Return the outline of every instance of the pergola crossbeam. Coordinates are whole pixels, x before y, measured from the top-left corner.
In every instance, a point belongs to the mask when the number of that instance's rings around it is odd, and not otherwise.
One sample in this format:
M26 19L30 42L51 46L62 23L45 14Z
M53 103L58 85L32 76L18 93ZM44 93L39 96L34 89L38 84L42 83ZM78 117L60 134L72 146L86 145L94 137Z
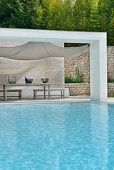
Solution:
M90 82L91 98L92 100L105 101L107 98L107 34L104 32L84 32L68 31L40 30L20 29L0 29L0 41L22 41L41 42L60 42L79 43L90 43Z

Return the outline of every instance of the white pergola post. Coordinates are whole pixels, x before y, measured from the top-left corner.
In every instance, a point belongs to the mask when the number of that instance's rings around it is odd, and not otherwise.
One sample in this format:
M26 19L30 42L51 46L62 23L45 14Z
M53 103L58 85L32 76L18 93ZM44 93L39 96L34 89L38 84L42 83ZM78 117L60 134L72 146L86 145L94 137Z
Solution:
M39 30L21 29L0 29L0 41L23 41L42 42L58 42L77 43L90 43L90 82L91 94L91 98L92 100L101 101L106 101L107 97L107 42L107 34L103 32L86 32L68 31L64 31L44 30Z
M95 41L91 42L90 45L90 87L91 99L94 100L102 101L106 101L107 97L107 49L106 40L104 39L105 40Z

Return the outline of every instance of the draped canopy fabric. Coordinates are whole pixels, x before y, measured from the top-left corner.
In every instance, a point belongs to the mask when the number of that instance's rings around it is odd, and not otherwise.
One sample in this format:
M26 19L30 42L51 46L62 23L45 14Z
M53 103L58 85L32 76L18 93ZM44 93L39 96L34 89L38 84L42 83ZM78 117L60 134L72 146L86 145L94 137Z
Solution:
M0 83L7 83L8 81L8 76L11 75L15 75L16 77L17 82L20 83L25 82L24 79L25 75L31 76L34 78L34 82L41 82L41 77L48 77L51 83L59 83L62 88L64 87L64 57L80 56L87 48L87 44L86 46L78 47L63 47L63 43L35 42L6 42L2 41L4 42L0 42Z
M64 47L56 45L52 43L46 42L25 42L24 44L22 43L21 45L21 43L16 46L7 47L1 46L0 47L0 57L4 57L9 59L18 60L35 60L47 58L52 57L67 57L71 56L71 57L75 56L75 57L80 55L87 47L87 45L79 47Z

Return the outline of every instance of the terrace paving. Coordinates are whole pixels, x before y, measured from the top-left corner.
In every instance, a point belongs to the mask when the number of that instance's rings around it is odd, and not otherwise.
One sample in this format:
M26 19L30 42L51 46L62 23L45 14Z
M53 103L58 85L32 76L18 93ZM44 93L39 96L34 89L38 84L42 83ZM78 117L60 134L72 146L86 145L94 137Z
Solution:
M17 100L19 99L15 100L1 101L0 102L1 103L22 103L26 102L24 103L29 102L72 102L76 101L74 102L83 101L91 101L90 96L72 96L62 99L57 98L59 99L52 98L54 99L44 99L46 100L42 99L27 99ZM108 97L107 99L107 103L108 102L114 103L114 98L112 97Z

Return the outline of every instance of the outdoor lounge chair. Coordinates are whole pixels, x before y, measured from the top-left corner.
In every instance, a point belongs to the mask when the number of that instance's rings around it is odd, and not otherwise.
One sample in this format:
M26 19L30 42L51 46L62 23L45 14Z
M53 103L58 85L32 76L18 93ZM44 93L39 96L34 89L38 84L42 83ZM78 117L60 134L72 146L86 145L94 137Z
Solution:
M8 94L7 98L8 97L9 98L10 97L11 98L18 97L21 101L22 97L22 90L20 89L9 89L11 90L7 90ZM2 97L3 99L3 90L0 90L0 93L1 91L2 95L0 95L0 99ZM12 95L10 94L14 92L19 94L17 95Z
M64 93L65 89L63 88L53 88L51 89L50 90L50 97L52 96L56 96L54 97L59 96L61 96L59 97L64 98ZM38 96L44 96L39 94L39 95L36 93L38 92L45 91L42 89L34 89L33 91L34 95L34 99L36 99L37 95ZM61 93L59 94L54 94L51 92L57 92L57 91ZM47 88L46 91L47 92L48 92ZM49 94L45 95L48 96L48 95Z

